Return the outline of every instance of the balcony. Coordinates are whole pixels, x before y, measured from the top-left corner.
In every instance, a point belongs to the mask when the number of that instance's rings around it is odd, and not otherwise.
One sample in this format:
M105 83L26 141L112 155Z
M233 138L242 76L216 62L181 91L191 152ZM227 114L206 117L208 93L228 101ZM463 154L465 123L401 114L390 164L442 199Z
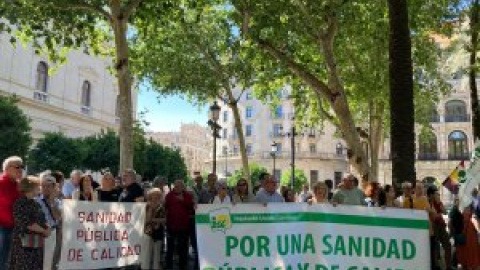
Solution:
M91 108L88 106L82 106L81 109L81 113L86 115L90 115Z
M448 154L448 160L469 160L471 158L471 154L469 153L455 153L453 154Z
M313 158L317 159L334 160L342 160L346 159L346 154L337 154L332 152L328 152L322 153L324 152L317 152L302 151L298 152L295 152L295 159L308 159ZM289 151L282 151L276 153L276 158L291 158L291 152ZM271 156L271 152L263 152L262 154L262 158L267 159L273 158Z
M38 101L48 103L48 93L40 91L34 91L34 99Z
M418 160L422 160L426 161L431 160L439 160L439 157L438 153L419 153L417 157Z
M446 115L445 118L445 122L469 122L470 120L470 115L466 114L464 115Z

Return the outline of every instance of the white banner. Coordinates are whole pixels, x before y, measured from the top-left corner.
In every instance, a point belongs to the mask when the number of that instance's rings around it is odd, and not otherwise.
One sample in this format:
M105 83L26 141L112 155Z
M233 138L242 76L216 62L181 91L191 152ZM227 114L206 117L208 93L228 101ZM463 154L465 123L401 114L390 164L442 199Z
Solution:
M421 270L430 269L429 234L427 212L407 209L388 209L347 206L316 205L280 203L265 206L249 204L231 206L219 205L199 205L196 217L197 235L200 263L200 270L391 270Z
M145 216L145 203L114 203L86 202L71 200L63 200L63 235L61 256L59 269L94 269L116 267L136 264L140 264L140 256L143 240L143 232Z

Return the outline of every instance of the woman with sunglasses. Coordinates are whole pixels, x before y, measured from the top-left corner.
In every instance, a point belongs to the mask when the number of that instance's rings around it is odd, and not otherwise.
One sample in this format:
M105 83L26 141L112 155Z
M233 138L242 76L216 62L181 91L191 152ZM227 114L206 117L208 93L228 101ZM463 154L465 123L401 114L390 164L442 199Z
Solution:
M247 183L246 179L242 178L240 179L239 179L236 186L234 196L233 194L232 199L234 204L241 203L251 203L255 201L255 199L253 195L249 193L248 183Z

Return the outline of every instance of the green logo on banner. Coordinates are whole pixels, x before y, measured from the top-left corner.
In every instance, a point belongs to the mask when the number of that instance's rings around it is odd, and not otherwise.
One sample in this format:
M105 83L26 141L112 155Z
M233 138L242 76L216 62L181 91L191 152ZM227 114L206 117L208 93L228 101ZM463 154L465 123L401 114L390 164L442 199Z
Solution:
M219 208L221 209L216 209L209 212L210 228L211 226L212 231L220 231L225 233L226 231L232 227L232 222L229 208Z

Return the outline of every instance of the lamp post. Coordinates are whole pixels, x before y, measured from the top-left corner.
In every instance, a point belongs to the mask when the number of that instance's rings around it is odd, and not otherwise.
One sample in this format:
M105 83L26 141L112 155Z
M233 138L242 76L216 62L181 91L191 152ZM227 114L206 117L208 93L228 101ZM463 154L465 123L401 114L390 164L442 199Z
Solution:
M295 138L298 134L299 135L296 131L294 119L292 117L292 124L291 131L287 133L287 136L290 137L291 141L291 166L291 186L292 190L294 190L295 184Z
M229 155L228 150L228 148L223 149L226 151L224 151L225 165L225 177L228 177L228 153Z
M272 175L275 176L276 166L276 162L275 164L276 158L276 154L278 150L278 143L274 141L271 145L271 152L270 154L273 159L273 170Z
M212 173L216 175L216 139L220 137L218 133L221 127L218 123L221 108L217 103L216 101L210 106L209 113L210 118L207 123L210 127L212 129L213 145L213 164Z

